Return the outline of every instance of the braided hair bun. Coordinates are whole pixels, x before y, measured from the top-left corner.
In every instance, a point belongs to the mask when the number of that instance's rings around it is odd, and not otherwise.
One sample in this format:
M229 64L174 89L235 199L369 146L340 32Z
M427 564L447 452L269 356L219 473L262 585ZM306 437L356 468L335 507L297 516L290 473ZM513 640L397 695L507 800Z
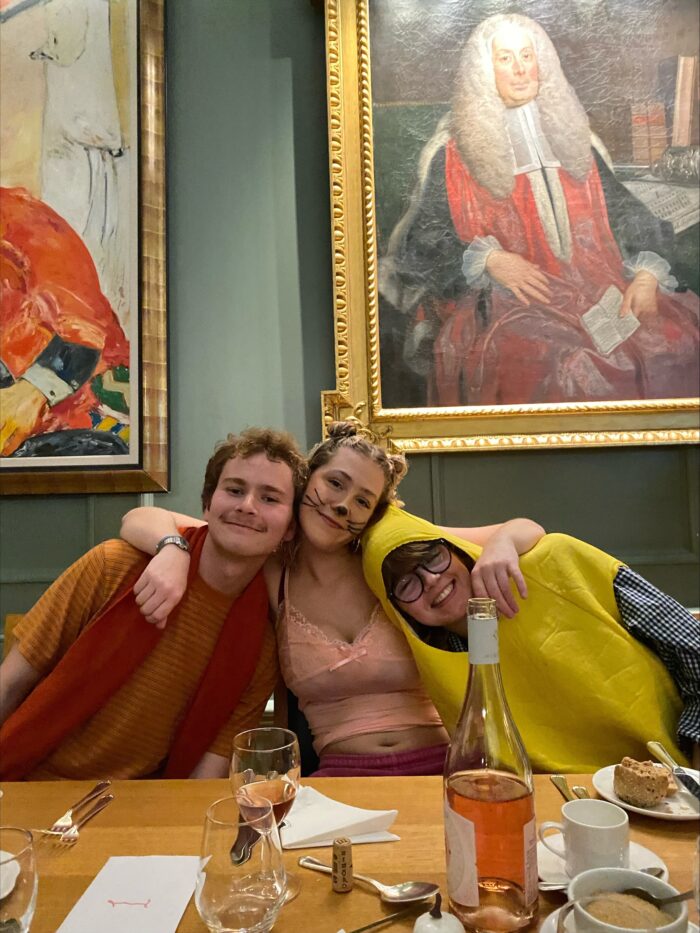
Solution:
M327 438L315 446L309 453L308 464L309 475L329 461L340 448L349 448L373 461L381 468L385 478L385 483L383 491L374 513L373 520L378 519L389 502L398 502L395 489L408 470L408 464L403 454L389 453L376 443L376 437L373 432L355 420L331 422L327 427Z

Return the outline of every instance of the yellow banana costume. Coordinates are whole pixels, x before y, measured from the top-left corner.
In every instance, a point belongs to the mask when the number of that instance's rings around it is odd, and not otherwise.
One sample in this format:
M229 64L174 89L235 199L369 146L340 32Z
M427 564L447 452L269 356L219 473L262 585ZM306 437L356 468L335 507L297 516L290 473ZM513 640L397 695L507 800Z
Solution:
M657 656L629 634L621 624L612 584L621 562L592 546L563 534L549 534L519 560L529 591L515 618L501 620L499 632L502 675L508 701L535 771L589 772L618 761L626 754L638 759L649 758L644 744L652 738L662 742L681 763L686 761L676 742L676 727L683 705L670 674ZM429 693L450 733L454 731L465 693L468 673L468 655L435 649L421 641L387 597L381 574L382 561L392 550L411 541L445 538L466 554L477 559L482 548L445 533L432 524L392 506L381 520L366 531L363 538L364 576L389 617L405 635Z

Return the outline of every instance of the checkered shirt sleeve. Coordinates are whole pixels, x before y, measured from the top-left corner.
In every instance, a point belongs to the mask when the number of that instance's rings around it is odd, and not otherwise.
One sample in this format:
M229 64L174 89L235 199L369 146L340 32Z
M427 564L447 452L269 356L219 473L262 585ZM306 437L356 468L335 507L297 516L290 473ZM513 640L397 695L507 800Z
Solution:
M634 637L652 650L665 665L672 677L684 702L684 707L678 725L678 737L685 745L687 741L700 742L700 623L678 602L658 589L630 568L622 565L612 583L623 627Z

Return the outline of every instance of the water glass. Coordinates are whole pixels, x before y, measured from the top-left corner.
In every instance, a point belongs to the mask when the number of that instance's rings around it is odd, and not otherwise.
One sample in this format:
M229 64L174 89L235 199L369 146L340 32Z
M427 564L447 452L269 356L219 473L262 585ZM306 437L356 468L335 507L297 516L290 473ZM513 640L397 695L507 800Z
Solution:
M28 933L36 906L38 879L32 833L22 828L0 826L0 928L8 933Z
M249 804L245 798L225 797L213 803L206 812L195 896L196 909L211 933L269 933L285 899L286 879L278 831L270 802L259 798Z

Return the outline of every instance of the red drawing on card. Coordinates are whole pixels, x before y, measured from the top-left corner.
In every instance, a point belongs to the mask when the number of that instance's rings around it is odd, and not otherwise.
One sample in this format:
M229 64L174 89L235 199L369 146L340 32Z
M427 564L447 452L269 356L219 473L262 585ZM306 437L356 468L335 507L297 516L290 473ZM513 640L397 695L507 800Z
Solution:
M109 899L107 901L114 909L117 905L136 906L140 906L146 909L148 908L151 902L150 898L145 902L136 902L120 901L116 901Z

